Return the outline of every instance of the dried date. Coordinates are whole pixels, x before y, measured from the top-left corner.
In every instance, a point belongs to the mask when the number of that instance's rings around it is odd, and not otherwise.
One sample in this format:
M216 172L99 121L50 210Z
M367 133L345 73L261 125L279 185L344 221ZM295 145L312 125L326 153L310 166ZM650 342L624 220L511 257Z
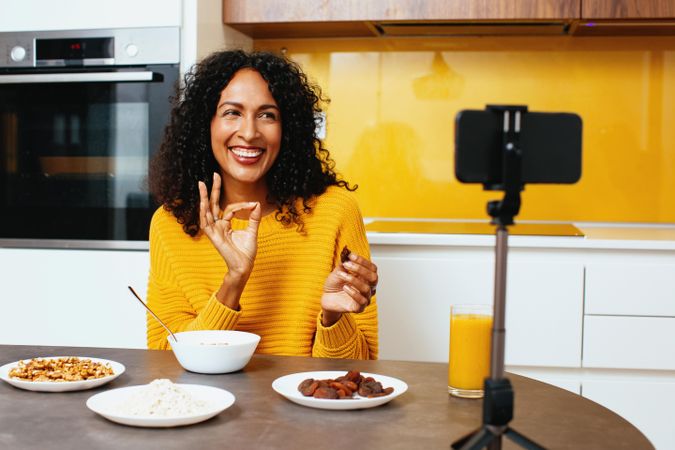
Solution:
M319 382L311 378L305 380L299 385L298 390L305 396L313 396L314 393L319 386Z
M337 390L331 387L327 386L322 386L317 388L313 395L314 398L325 399L338 399L339 397Z
M344 246L341 252L340 257L341 261L343 264L349 260L349 256L351 253L347 246Z
M298 389L304 396L311 396L315 398L328 399L353 399L355 393L362 397L373 398L388 395L394 391L393 387L384 388L380 382L371 377L363 377L359 371L350 371L343 375L334 379L316 380L311 378L304 380L299 384Z

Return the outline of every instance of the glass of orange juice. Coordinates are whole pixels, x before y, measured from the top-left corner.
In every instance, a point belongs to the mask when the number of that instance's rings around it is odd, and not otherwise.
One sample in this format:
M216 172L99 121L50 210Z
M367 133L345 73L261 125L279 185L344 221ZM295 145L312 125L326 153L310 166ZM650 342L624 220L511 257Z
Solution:
M448 392L454 396L466 398L483 398L483 387L484 379L489 376L490 368L491 337L492 321L492 305L452 305L450 317L450 340L448 378Z

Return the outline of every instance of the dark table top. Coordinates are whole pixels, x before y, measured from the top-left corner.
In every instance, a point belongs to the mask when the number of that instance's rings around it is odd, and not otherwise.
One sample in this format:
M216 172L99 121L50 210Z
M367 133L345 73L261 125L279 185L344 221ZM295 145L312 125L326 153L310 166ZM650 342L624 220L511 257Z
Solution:
M96 389L62 393L45 393L22 390L0 382L0 448L23 449L33 448L66 449L88 448L99 449L126 449L149 448L176 449L246 448L385 449L448 449L452 442L481 425L482 401L455 398L447 395L447 364L393 361L363 361L255 355L243 370L232 374L204 375L184 371L170 351L62 347L0 346L0 365L19 360L42 356L69 355L110 359L126 365L126 372L114 381ZM602 406L567 391L517 375L509 375L515 390L515 413L510 426L549 449L652 449L650 442L630 423ZM167 378L176 383L202 384L224 388L236 396L235 404L216 417L205 422L185 427L162 429L138 428L115 424L90 411L84 404L94 393L121 387L148 383L157 378ZM271 387L273 380L287 374L306 371L354 369L398 378L410 385L407 392L385 405L371 409L346 411L319 410L294 404L274 392ZM505 438L503 448L518 448Z

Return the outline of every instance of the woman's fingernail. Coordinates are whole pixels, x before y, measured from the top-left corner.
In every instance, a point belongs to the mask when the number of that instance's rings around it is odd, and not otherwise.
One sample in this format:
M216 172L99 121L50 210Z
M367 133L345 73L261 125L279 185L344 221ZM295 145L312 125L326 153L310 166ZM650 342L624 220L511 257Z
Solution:
M350 261L348 261L344 263L343 266L349 269L356 269L356 264Z
M339 271L337 273L339 277L345 280L348 280L348 274L344 273L346 272Z

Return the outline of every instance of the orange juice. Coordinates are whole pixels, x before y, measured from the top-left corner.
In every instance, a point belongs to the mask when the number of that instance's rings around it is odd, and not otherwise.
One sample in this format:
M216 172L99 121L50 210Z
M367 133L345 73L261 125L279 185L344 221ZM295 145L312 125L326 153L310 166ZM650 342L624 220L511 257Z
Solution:
M461 313L453 308L453 315L451 313L448 386L450 392L454 395L469 397L481 397L484 379L489 376L492 318L490 314Z

